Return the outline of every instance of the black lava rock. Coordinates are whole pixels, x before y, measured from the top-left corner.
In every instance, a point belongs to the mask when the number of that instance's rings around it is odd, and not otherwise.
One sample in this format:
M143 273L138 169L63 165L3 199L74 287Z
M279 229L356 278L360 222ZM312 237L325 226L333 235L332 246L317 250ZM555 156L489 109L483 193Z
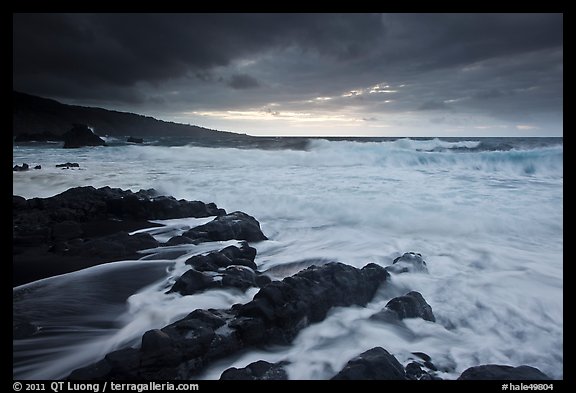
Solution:
M215 271L219 268L225 268L232 265L239 265L248 267L253 270L257 270L257 266L254 261L256 254L256 249L249 246L247 242L242 242L240 248L233 246L229 246L217 252L211 252L205 255L197 255L190 258L184 263L189 265L200 271Z
M516 367L505 365L488 364L467 368L458 378L458 380L548 380L552 379L538 369L530 366L524 365Z
M29 165L27 163L23 163L21 166L17 165L13 166L13 171L17 171L15 172L22 171L28 171L29 169Z
M405 295L394 298L387 303L386 308L395 311L400 319L409 318L421 318L428 321L434 322L436 321L431 307L419 292L412 291Z
M220 380L288 380L288 376L283 367L287 362L270 363L262 360L255 362L243 368L238 369L233 367L226 370L221 375Z
M64 141L64 148L78 148L88 146L106 146L106 142L93 132L88 126L81 124L75 124L72 129L65 133L64 133L62 137Z
M197 239L203 241L222 241L236 239L236 240L257 241L267 240L267 237L261 231L259 222L253 217L243 212L236 211L216 218L209 223L190 229L182 235L193 239Z
M79 164L77 163L65 162L67 163L59 164L55 165L55 167L60 168L67 168L65 169L74 168L78 168L79 166Z
M394 259L393 263L394 264L385 268L391 273L397 273L395 274L410 272L420 272L429 273L425 262L422 258L421 253L407 252L401 256Z
M441 378L429 373L421 367L423 366L416 362L411 362L405 366L405 370L407 379L412 380L440 380Z
M158 196L154 190L141 190L135 193L116 188L104 187L97 189L89 186L72 188L58 195L47 198L33 198L28 200L15 196L13 200L13 205L17 200L18 206L13 206L13 218L14 238L16 239L38 229L49 231L57 223L68 221L74 221L80 223L109 220L150 220L192 217L206 217L225 214L225 210L217 208L213 203L205 204L199 201L176 200L174 197Z
M257 271L257 267L254 261L256 254L256 249L249 246L246 242L242 242L240 248L235 246L229 246L217 252L211 252L205 255L196 255L188 259L185 264L194 267L179 277L168 293L177 292L183 295L190 295L207 289L218 288L237 288L243 291L251 287L261 287L269 283L271 280ZM240 258L243 256L247 258Z
M384 349L380 347L375 347L361 354L349 361L343 369L331 379L334 380L406 380L405 372L403 367L394 356Z
M409 318L421 318L428 321L434 322L436 321L431 307L419 292L412 291L405 295L391 299L382 310L372 315L369 319L389 323L399 323L402 319Z
M153 189L134 192L117 188L104 187L97 189L88 186L73 188L52 197L27 199L13 195L12 209L13 219L13 276L14 286L53 275L65 273L121 258L125 259L140 258L139 250L158 247L158 243L148 234L129 236L127 232L160 225L148 221L188 217L207 217L227 214L224 209L219 209L215 204L196 201L177 200L173 197L161 196ZM180 243L194 243L192 239L182 237ZM240 264L245 263L239 257L235 263Z
M68 255L98 257L109 259L134 258L138 256L136 251L147 249L155 248L159 246L159 242L154 239L149 233L141 233L130 235L126 232L119 232L114 234L82 242L70 242L67 251Z
M338 263L330 263L320 267L313 266L281 281L273 281L258 292L252 301L244 305L236 305L228 310L195 310L186 317L159 330L147 332L143 337L141 349L128 348L109 353L103 360L72 372L69 379L98 379L102 380L119 379L147 380L170 379L190 379L207 365L216 360L255 345L289 344L300 330L312 323L322 320L333 306L364 305L372 299L376 291L389 276L385 269L375 264L370 264L361 269ZM260 364L251 373L258 376L266 375L271 370L260 372Z
M213 276L193 269L190 269L180 276L172 287L167 293L177 292L183 295L191 295L200 291L207 289L221 287L220 281L216 281Z

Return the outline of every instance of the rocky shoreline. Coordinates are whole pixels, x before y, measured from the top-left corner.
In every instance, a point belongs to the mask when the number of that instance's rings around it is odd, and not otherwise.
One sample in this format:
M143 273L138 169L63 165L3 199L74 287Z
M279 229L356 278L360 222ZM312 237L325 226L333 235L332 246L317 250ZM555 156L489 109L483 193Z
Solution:
M333 307L366 306L380 288L390 285L391 276L416 272L427 273L426 263L419 253L409 252L395 259L386 267L371 263L359 269L342 263L330 262L320 266L311 266L279 281L273 280L258 269L255 259L257 251L250 243L268 240L255 218L243 212L228 212L212 203L181 200L159 194L154 190L130 191L112 188L76 187L52 197L26 199L13 195L13 282L15 286L31 281L112 261L142 258L140 251L166 246L238 239L238 245L190 257L185 263L190 268L178 278L167 292L186 296L216 288L235 288L243 291L255 287L260 289L249 303L234 305L228 309L192 309L187 316L162 328L150 330L142 335L140 346L124 348L111 352L98 362L72 371L67 380L169 380L192 379L214 362L248 349L276 345L290 345L301 330L310 325L322 321ZM440 372L428 354L416 351L410 362L403 366L386 348L375 347L354 357L331 379L338 380L438 380ZM436 324L433 308L418 291L411 291L389 301L383 309L369 317L378 323L400 325L407 318L420 318ZM550 378L535 368L525 365L516 367L490 364L471 367L460 374L459 380L546 380ZM257 361L243 368L230 368L222 373L220 380L287 380L286 361L275 363ZM149 221L187 217L205 218L214 217L212 221L190 229L162 243L147 233L128 234L135 230L159 225ZM33 337L40 329L32 323L13 324L14 340Z
M88 186L73 188L49 198L32 198L27 200L19 196L13 196L13 285L15 286L40 279L81 269L103 263L124 259L138 259L143 256L137 251L156 247L160 245L153 237L146 233L130 235L127 233L140 229L159 225L148 221L174 218L223 216L227 212L212 203L205 204L199 201L187 201L159 195L155 190L142 190L135 192L107 187L97 189ZM202 240L198 238L189 242Z

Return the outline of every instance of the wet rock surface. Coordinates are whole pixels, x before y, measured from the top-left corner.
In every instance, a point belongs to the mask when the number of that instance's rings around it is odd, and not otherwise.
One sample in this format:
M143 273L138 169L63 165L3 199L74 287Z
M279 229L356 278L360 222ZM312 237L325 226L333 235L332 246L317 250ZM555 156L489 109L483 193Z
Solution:
M471 367L464 371L458 378L458 380L549 380L552 379L535 367L524 365L516 367L505 365L488 364L479 366Z
M341 371L334 376L331 380L407 380L405 371L400 362L392 355L382 347L376 347L364 352L350 360Z
M128 232L159 225L149 221L175 218L220 216L226 214L225 210L218 208L215 204L198 201L177 200L173 197L160 195L153 189L134 192L117 188L103 187L98 189L89 186L73 188L52 197L27 199L19 196L13 196L12 203L13 225L13 258L14 268L13 281L15 285L54 275L76 270L96 264L122 259L137 259L141 256L138 251L160 246L150 235L142 234L129 235Z
M384 268L372 263L360 269L339 263L330 263L320 267L313 266L281 281L274 281L265 286L254 296L254 300L243 305L236 305L227 310L195 310L186 317L163 328L146 332L142 338L141 348L128 348L110 353L102 360L92 365L76 370L70 374L69 379L190 379L213 361L253 346L281 344L289 344L299 331L311 323L321 321L332 307L340 306L363 305L370 301L379 287L386 282L388 275Z

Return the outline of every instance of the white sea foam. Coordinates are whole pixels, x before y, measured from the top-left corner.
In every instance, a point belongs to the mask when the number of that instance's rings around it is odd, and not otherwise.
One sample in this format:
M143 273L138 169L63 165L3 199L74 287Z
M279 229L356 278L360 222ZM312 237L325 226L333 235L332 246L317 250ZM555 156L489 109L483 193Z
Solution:
M365 308L334 309L326 320L303 330L290 348L252 351L221 361L205 371L204 378L217 378L224 369L262 359L271 361L288 360L290 378L312 379L332 377L352 356L379 344L406 363L414 350L428 353L446 378L456 378L465 368L483 363L536 366L555 379L563 376L563 145L527 149L481 150L477 141L403 140L379 143L313 141L307 151L210 148L191 146L112 146L107 148L70 150L53 147L15 147L13 163L42 164L43 170L13 173L14 193L25 197L48 196L81 185L122 187L135 190L152 187L178 198L214 202L228 211L241 210L257 218L270 241L252 244L258 249L257 266L279 279L309 264L335 260L360 267L372 261L386 266L405 251L421 252L428 265L430 275L412 274L395 276L389 290L384 290ZM158 327L199 307L229 307L232 303L249 301L253 293L214 291L191 297L164 294L169 282L186 269L182 261L193 254L224 247L227 243L201 246L178 246L184 254L175 262L157 261L171 267L156 280L114 306L104 304L104 317L115 326L92 333L84 326L84 335L68 349L93 348L106 341L106 350L137 341L143 330ZM393 297L412 290L420 291L433 308L438 323L409 319L403 331L366 319ZM25 372L15 372L20 378L48 378L64 376L64 370L39 373L41 362L28 361ZM170 231L148 230L162 240L196 222L170 221ZM80 170L54 169L55 163L80 162ZM102 353L89 350L84 363L101 359ZM51 285L64 280L56 277ZM51 291L63 290L57 285Z

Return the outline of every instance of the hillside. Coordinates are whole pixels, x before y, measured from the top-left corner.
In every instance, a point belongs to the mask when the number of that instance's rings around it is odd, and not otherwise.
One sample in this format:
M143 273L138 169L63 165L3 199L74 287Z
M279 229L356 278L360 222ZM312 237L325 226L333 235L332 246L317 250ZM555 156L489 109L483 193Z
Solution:
M63 104L57 101L14 91L13 96L13 137L23 133L32 134L47 132L60 135L71 129L73 123L80 123L90 125L98 135L119 136L131 135L140 137L159 136L190 136L205 140L210 139L219 140L232 138L237 139L241 134L213 130L201 127L163 121L150 117L132 113L115 111L92 107L87 107Z

